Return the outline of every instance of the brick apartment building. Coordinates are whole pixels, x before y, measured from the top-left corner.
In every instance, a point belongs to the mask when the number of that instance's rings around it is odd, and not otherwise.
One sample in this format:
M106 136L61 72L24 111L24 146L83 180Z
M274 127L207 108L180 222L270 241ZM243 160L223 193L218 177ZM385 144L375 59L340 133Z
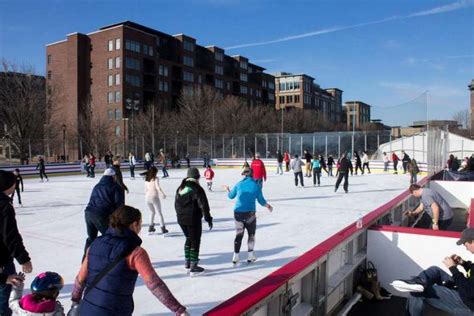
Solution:
M275 80L273 76L264 72L264 68L249 62L247 58L240 56L228 56L223 49L215 46L204 47L196 44L196 39L183 34L172 36L130 21L101 27L98 31L86 34L76 33L68 34L65 40L46 45L47 71L47 84L62 92L54 100L53 108L64 113L63 119L70 137L78 137L78 126L91 123L81 119L81 114L88 112L93 116L106 118L113 129L115 136L115 146L121 142L125 143L126 118L130 117L132 109L126 109L127 100L135 102L139 111L147 110L152 104L159 109L172 109L177 107L177 102L183 89L197 85L208 85L214 87L224 95L232 95L240 97L249 105L267 104L273 107L275 102ZM73 152L73 156L80 157L79 152Z
M359 101L346 101L344 105L344 110L345 114L344 117L344 121L346 124L348 130L352 130L355 121L355 129L359 129L365 124L371 122L371 106L363 102Z
M304 74L294 74L282 72L275 75L275 81L276 88L275 93L275 106L277 110L283 108L315 109L321 113L329 121L333 123L337 123L341 122L342 106L342 90L335 88L327 89L323 89L314 82L314 78Z

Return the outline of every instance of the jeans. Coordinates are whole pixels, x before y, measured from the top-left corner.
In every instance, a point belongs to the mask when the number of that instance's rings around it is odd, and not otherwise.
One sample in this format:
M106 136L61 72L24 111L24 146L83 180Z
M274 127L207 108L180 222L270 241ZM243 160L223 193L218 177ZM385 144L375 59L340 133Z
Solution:
M404 173L405 173L407 172L408 164L410 162L406 161L402 161L402 165Z
M451 224L453 220L453 216L452 218L445 220L438 220L438 226L440 230L448 230L448 229Z
M384 172L387 172L388 170L388 168L389 162L384 162Z
M316 185L316 184L320 185L321 169L322 168L314 168L313 171L313 184Z
M168 174L166 166L164 165L162 169L163 173L163 177L169 177L169 174Z
M245 230L247 230L248 236L248 252L253 252L255 244L256 224L256 220L255 211L250 212L235 212L234 216L236 231L236 236L234 242L234 252L239 254Z
M332 177L333 175L333 165L328 165L328 176Z
M363 175L363 171L362 168L361 163L357 163L356 161L355 171L355 175L357 175L357 169L358 171L358 168Z
M8 316L12 315L12 313L9 307L9 297L12 289L12 285L3 284L5 285L0 285L0 315L4 316ZM15 274L16 272L14 263L12 261L3 267L3 273L7 274L8 275Z
M277 174L283 174L283 172L282 163L280 162L278 162L277 169Z
M348 172L339 172L338 178L335 185L335 190L337 191L342 180L344 177L344 182L343 187L345 192L348 192Z
M448 312L452 315L473 315L473 312L463 303L457 290L440 285L442 282L453 281L452 277L447 273L438 267L433 266L423 271L417 276L424 282L424 292L418 293L410 293L407 302L406 309L410 316L421 316L423 313L423 306L425 302L438 309Z
M84 254L93 241L97 238L99 231L103 236L107 230L109 226L109 221L108 217L103 215L93 212L85 211L85 218L88 238L87 238L84 251Z
M130 168L130 174L131 178L135 178L135 165L131 165L129 166Z
M415 173L411 173L410 176L411 176L410 179L410 184L416 184L417 182L417 174Z
M298 186L298 177L301 184L301 186L304 186L303 177L303 173L301 170L300 172L296 172L294 173L295 179L295 186Z

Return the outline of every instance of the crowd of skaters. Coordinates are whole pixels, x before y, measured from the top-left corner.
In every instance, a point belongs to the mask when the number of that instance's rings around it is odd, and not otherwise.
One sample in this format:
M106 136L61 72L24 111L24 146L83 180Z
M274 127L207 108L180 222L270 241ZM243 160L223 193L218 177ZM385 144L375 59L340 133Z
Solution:
M85 211L87 238L81 268L76 278L72 296L72 304L68 315L73 316L80 313L90 315L131 315L133 311L133 292L137 276L141 275L150 291L166 306L177 315L187 315L186 309L173 295L156 273L138 235L142 226L142 215L139 210L125 204L125 193L129 193L120 169L121 157L110 155L107 161L107 168L99 182L94 188ZM55 315L64 315L63 307L57 301L57 297L64 283L60 275L53 272L40 273L33 282L31 294L22 297L24 274L16 274L13 258L17 260L26 274L32 271L31 260L24 246L16 224L11 197L16 192L21 205L20 188L24 186L18 169L13 173L0 171L0 207L10 239L7 246L3 245L0 280L0 315L9 315L10 309L15 311L29 309ZM190 275L200 275L205 269L198 265L202 230L202 217L208 223L209 229L213 229L213 220L205 191L199 183L200 173L197 168L189 168L186 176L176 191L175 207L179 226L186 238L184 248L185 268ZM232 262L236 265L240 260L240 249L245 230L248 235L248 262L255 262L256 201L271 212L273 208L265 200L262 189L267 177L266 167L257 152L250 165L247 160L242 171L243 179L232 188L225 186L229 198L237 200L234 209L236 232ZM312 177L314 186L319 185L323 169L330 178L335 165L337 178L335 186L335 192L344 179L344 191L348 193L348 175L354 173L352 162L345 153L336 161L330 155L326 161L322 155L311 154L305 150L303 160L296 155L291 159L291 154L277 152L277 174L283 174L283 162L287 172L292 169L295 175L295 185L303 185L303 168L305 168L305 177ZM150 212L149 232L154 233L155 219L158 214L162 234L168 233L162 212L159 195L167 197L159 183L158 170L153 164L145 164L145 200ZM442 199L428 189L412 186L410 190L414 196L420 197L422 201L418 207L407 215L412 217L426 208L433 219L433 229L446 229L452 220L450 213ZM365 168L370 173L369 161L367 152L362 152L362 159L356 151L353 156L356 167L364 174ZM212 183L215 173L208 163L204 174L208 189L212 192ZM412 172L415 161L402 151L404 172ZM395 167L400 159L394 152L391 160ZM130 166L137 164L131 152L128 157ZM160 149L160 159L166 169L166 157ZM45 177L44 160L37 167ZM384 170L388 172L388 164L384 154ZM8 297L13 285L13 291L8 304ZM131 177L134 178L134 169L130 168ZM164 172L163 178L169 176ZM107 257L104 253L113 254Z

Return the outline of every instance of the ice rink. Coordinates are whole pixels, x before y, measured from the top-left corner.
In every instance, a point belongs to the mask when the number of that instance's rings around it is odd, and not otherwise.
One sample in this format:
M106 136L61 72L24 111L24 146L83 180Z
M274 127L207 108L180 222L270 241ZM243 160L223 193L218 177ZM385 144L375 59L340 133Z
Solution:
M258 206L257 217L256 253L258 260L252 264L243 263L235 267L231 263L234 236L233 207L234 202L228 199L222 185L232 186L241 178L239 169L215 169L214 191L208 193L215 228L210 232L204 222L200 258L200 264L207 270L205 275L191 278L185 274L183 252L184 238L177 223L174 208L175 191L187 169L171 169L169 178L159 180L168 198L162 201L165 219L170 233L166 239L160 235L148 235L147 230L149 213L144 201L144 182L142 178L130 180L128 170L124 170L124 179L131 192L126 197L126 203L140 209L143 215L142 246L147 250L158 273L181 303L186 306L192 315L199 315L249 286L356 220L408 188L409 175L376 174L350 177L349 194L345 194L341 185L338 192L334 192L335 178L328 178L325 173L320 187L313 187L311 178L304 178L306 188L295 187L292 172L279 176L270 170L268 179L264 186L264 195L274 208L273 213L269 213L265 208ZM24 207L18 207L15 196L15 206L19 228L32 259L35 274L44 271L56 271L64 277L65 287L59 296L67 311L70 306L70 296L75 276L79 269L86 235L84 211L92 189L101 176L91 179L84 176L51 177L49 182L42 183L36 178L24 180L25 190L22 196ZM135 309L134 315L167 315L171 314L148 290L139 277L134 295ZM241 258L246 259L246 235L242 247ZM33 280L33 275L27 275L26 287ZM205 180L201 178L201 185L205 186Z

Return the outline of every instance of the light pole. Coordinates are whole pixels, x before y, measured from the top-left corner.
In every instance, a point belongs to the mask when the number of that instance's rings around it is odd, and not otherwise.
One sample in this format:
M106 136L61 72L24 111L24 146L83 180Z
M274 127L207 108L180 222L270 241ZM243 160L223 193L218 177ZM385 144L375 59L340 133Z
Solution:
M130 98L127 98L126 101L126 106L125 106L127 110L131 110L132 124L131 129L132 151L135 146L134 139L134 112L139 110L138 103L139 105L139 100L136 99L132 101Z
M355 105L353 102L351 109L352 110L348 113L352 115L352 144L351 159L352 159L354 152L355 133L355 117L356 113L355 109Z
M62 125L63 137L63 158L65 164L66 161L66 128L67 128L66 124L64 124Z
M128 120L128 118L122 118L123 123L124 122L123 126L124 124L123 133L123 156L125 159L126 155L126 128Z
M281 140L280 151L282 154L283 150L283 142L284 126L284 113L285 107L280 104L281 112Z

